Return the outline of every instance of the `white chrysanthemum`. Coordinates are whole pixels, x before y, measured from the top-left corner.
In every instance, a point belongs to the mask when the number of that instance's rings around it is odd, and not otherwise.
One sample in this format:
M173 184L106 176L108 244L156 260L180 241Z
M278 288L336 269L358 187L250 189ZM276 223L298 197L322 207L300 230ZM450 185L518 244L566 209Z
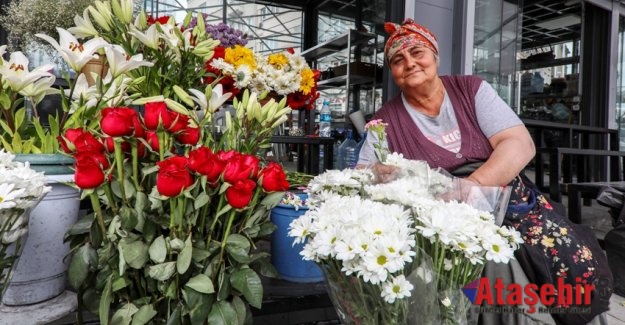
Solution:
M0 186L0 209L8 209L16 207L17 205L16 199L21 198L25 191L24 187L20 189L15 189L15 184L9 183L2 183Z
M312 214L305 214L294 220L290 225L288 235L292 237L296 237L293 245L303 243L308 235L310 235L310 230L312 226Z
M398 275L400 276L395 277L383 284L382 289L381 295L387 303L393 304L397 299L402 299L411 296L411 292L415 287L402 275Z
M235 71L235 70L234 66L228 63L222 58L218 58L211 61L210 66L221 71L223 74L228 75L234 75Z
M486 255L485 256L487 260L492 261L498 263L508 263L511 258L513 258L513 251L512 249L506 240L499 236L491 236L493 237L486 238L482 245L486 251Z
M234 86L240 89L242 89L248 87L252 80L252 72L249 66L247 65L239 65L234 72L234 79L235 81Z

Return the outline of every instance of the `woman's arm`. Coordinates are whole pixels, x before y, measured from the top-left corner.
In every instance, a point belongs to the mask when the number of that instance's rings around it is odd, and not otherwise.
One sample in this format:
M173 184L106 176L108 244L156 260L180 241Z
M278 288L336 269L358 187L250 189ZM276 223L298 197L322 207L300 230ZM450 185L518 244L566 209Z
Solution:
M490 137L489 141L494 150L491 155L485 163L471 174L468 179L483 185L495 186L504 185L508 183L522 171L535 154L535 147L532 138L524 125L518 125L499 132Z

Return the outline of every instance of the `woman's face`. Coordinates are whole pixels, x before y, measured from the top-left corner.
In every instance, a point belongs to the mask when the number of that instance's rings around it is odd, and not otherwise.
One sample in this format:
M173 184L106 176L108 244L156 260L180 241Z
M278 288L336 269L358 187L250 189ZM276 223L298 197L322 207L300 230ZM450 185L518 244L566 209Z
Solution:
M398 52L393 56L389 63L391 72L394 79L399 88L403 90L422 85L435 79L437 75L438 62L435 53L428 48L421 46L417 46L405 49Z

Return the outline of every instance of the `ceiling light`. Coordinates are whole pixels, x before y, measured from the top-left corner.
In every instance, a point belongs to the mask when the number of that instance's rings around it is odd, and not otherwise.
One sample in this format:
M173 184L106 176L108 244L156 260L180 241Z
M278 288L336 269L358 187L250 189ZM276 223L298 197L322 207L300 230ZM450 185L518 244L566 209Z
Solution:
M579 16L572 14L563 15L552 19L547 20L534 24L535 26L550 30L553 30L581 23L581 19Z

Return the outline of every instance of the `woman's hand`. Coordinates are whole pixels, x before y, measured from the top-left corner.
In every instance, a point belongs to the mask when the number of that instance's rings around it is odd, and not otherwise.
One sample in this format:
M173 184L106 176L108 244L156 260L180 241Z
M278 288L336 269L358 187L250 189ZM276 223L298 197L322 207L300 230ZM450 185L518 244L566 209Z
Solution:
M357 165L356 168L360 169L367 168L371 169L375 177L374 182L376 184L383 183L387 183L396 179L398 175L399 168L395 166L387 165L380 163L376 163L372 165Z

